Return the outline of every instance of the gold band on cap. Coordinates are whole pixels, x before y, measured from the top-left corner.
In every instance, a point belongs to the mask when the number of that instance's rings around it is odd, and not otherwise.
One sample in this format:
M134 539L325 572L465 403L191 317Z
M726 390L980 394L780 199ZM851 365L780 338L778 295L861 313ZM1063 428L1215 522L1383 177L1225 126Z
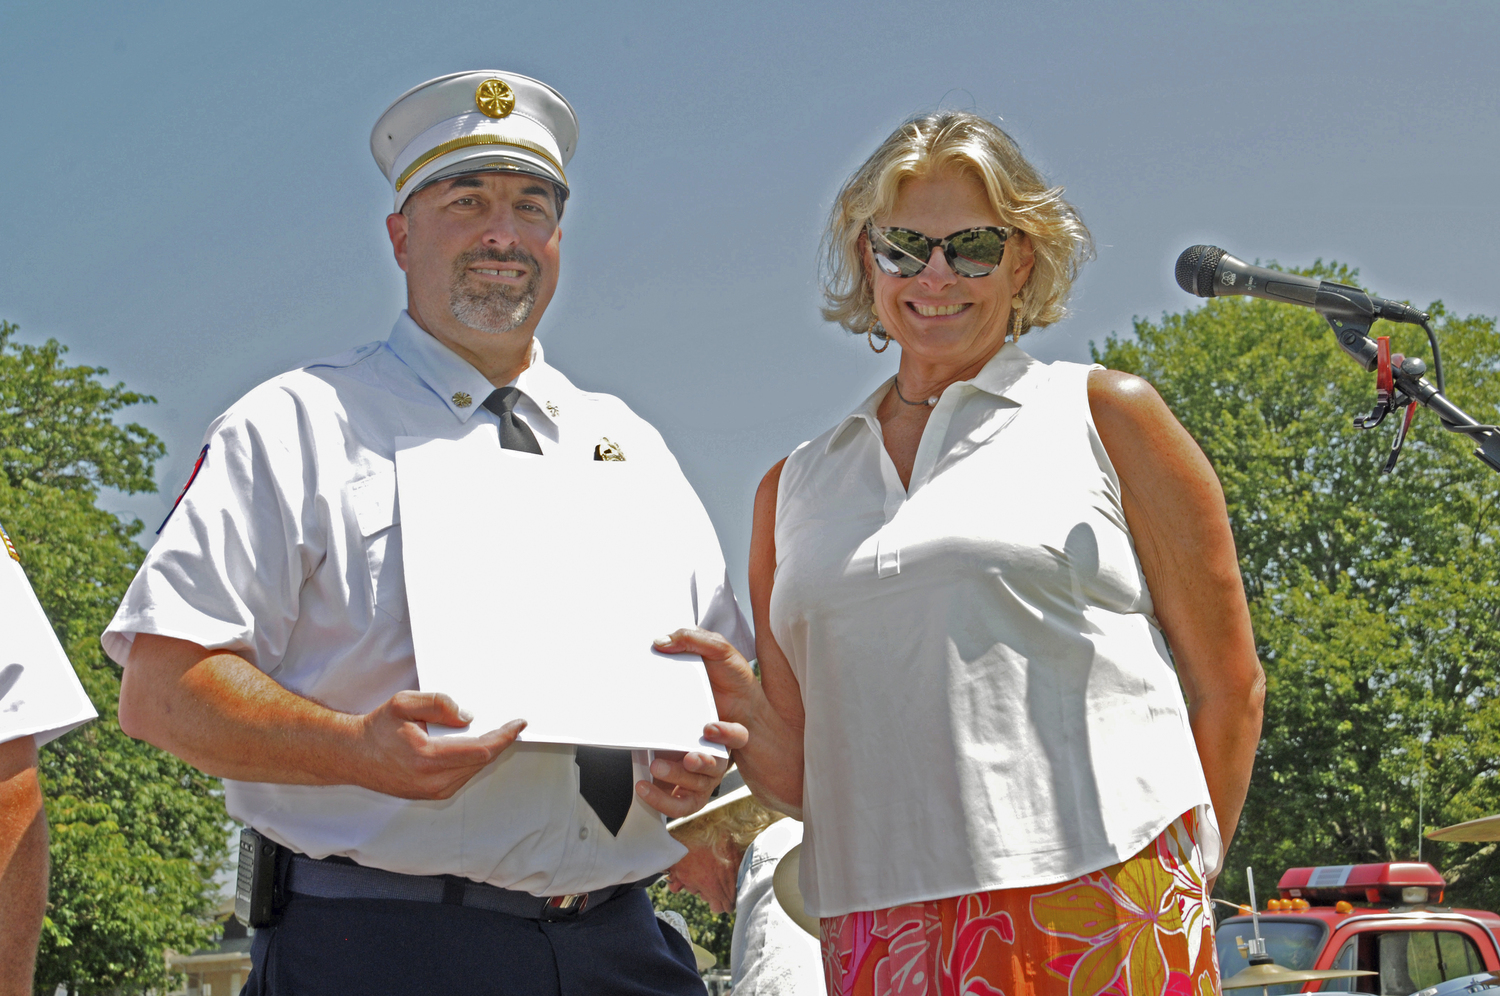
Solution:
M562 166L540 145L521 138L505 138L489 134L475 134L454 139L443 143L419 157L402 172L395 185L395 190L399 193L410 178L422 168L436 159L448 153L462 148L486 145L503 145L521 148L536 153L556 168L565 186L567 181Z

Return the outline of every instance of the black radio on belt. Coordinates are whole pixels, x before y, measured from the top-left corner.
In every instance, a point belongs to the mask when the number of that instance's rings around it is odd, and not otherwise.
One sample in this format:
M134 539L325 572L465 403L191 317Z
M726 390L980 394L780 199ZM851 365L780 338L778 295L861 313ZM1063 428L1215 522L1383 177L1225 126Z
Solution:
M246 926L257 928L269 926L274 922L274 908L273 897L276 881L276 843L247 827L240 832L239 859L235 903L235 915Z

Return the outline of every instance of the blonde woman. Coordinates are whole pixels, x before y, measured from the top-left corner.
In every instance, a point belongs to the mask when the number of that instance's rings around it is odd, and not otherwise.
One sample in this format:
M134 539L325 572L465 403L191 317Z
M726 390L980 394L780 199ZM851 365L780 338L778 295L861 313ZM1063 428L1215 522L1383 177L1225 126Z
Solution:
M719 733L757 794L806 820L800 882L809 913L820 916L827 989L838 996L932 993L1207 994L1218 990L1207 894L1245 797L1261 720L1263 685L1221 488L1208 461L1149 384L1126 373L1029 357L1018 340L1061 317L1071 284L1092 243L1079 215L997 126L970 113L921 116L899 127L842 188L827 230L826 315L881 350L899 348L899 370L841 422L770 469L757 494L750 569L761 681L723 639L683 630L662 646L706 656L723 720Z

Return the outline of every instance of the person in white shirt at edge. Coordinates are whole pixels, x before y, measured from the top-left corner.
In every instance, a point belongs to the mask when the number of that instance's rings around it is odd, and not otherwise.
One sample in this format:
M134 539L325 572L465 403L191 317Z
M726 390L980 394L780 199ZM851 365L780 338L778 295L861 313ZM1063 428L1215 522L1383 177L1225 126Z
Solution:
M0 525L0 663L0 996L31 996L36 953L47 902L48 886L48 831L38 773L38 748L96 717L96 713L51 628L23 570L15 544Z
M768 808L755 799L733 768L721 784L720 795L696 814L671 822L667 830L689 850L668 872L669 888L674 892L685 890L705 900L714 914L735 913L731 942L730 987L735 996L822 996L824 989L818 943L783 910L773 891L773 877L781 859L802 841L802 824Z
M1208 893L1244 801L1260 728L1264 689L1222 491L1206 458L1147 381L1119 371L1030 358L1016 341L1031 328L1056 322L1091 239L1079 216L996 125L972 113L940 112L901 125L842 188L829 223L825 314L881 349L899 344L898 372L842 422L771 468L756 497L749 577L761 682L727 639L681 630L660 645L705 654L722 719L749 742L734 754L748 784L770 804L805 819L799 883L809 915L820 917L827 988L839 996L875 993L1206 993L1218 990Z
M702 993L690 946L671 927L661 930L643 888L682 854L664 824L701 808L729 765L706 754L667 755L613 751L593 768L570 746L517 743L524 716L480 735L429 739L425 724L466 725L463 703L418 688L404 584L394 440L399 436L458 437L471 425L498 423L501 444L558 460L628 459L656 468L662 501L682 508L680 541L693 552L696 621L748 637L711 523L659 434L614 397L582 392L546 362L534 334L558 283L566 164L578 139L575 112L552 87L512 72L457 73L421 84L392 103L372 132L371 148L396 197L385 227L407 285L407 305L388 338L290 372L251 390L210 426L198 468L104 635L104 647L123 667L121 727L224 779L229 813L277 844L277 921L256 932L247 993ZM459 565L503 601L508 586L528 583L498 564ZM522 521L473 528L526 528Z

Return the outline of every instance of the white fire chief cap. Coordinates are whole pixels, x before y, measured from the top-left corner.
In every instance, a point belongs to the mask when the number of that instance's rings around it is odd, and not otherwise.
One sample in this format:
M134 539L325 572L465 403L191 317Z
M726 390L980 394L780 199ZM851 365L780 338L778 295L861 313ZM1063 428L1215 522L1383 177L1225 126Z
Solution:
M577 117L571 106L555 89L535 79L504 71L473 71L445 75L418 85L397 98L380 117L371 134L371 153L393 187L394 210L399 211L410 194L431 182L464 173L487 171L513 171L538 176L558 185L565 197L568 189L564 169L575 151L578 133Z

